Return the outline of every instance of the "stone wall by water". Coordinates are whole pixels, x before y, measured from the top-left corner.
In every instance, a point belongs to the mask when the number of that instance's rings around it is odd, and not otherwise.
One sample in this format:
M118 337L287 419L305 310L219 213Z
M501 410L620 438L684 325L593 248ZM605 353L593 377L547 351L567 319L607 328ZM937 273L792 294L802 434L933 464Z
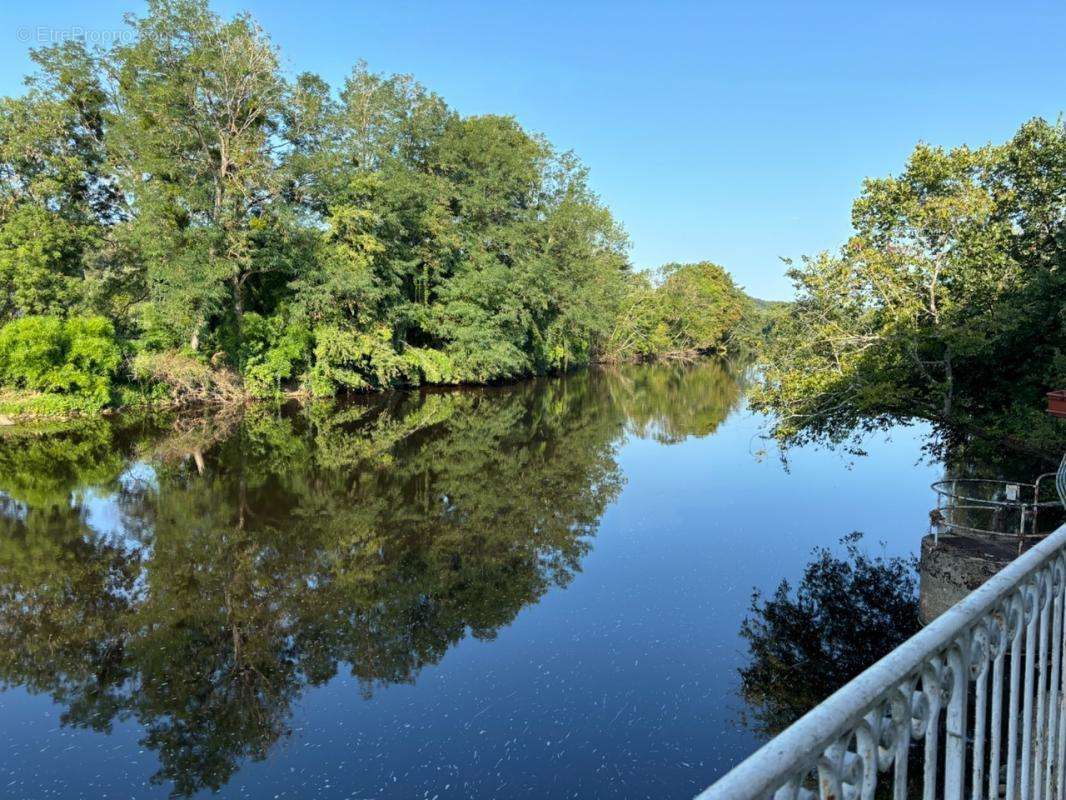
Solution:
M1019 554L1017 540L992 540L960 535L940 535L937 541L932 534L923 537L919 564L920 584L920 612L923 623L927 624L980 586Z

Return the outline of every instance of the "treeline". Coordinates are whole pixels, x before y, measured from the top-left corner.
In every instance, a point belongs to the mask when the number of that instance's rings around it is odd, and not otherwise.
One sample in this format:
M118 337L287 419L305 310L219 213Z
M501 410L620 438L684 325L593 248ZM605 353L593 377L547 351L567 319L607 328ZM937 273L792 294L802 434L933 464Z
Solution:
M840 251L807 258L789 271L796 288L796 302L775 313L763 357L762 382L753 399L756 407L775 414L777 436L786 441L845 441L855 434L916 418L933 422L939 445L949 447L967 440L1018 447L1060 458L1066 427L1045 413L1045 392L1066 386L1066 126L1034 118L1003 144L948 150L919 144L898 176L867 180L853 208L854 234Z
M71 41L32 52L38 71L27 80L27 93L0 103L0 323L0 376L7 409L45 411L96 408L144 399L213 400L297 391L317 395L429 383L487 382L565 369L593 361L655 357L734 348L750 303L721 268L711 264L669 265L659 281L629 267L626 235L588 186L584 166L506 116L463 117L410 77L376 75L360 62L337 91L313 74L286 77L270 39L247 14L222 20L201 0L152 0L144 17L129 16L130 38L102 52Z

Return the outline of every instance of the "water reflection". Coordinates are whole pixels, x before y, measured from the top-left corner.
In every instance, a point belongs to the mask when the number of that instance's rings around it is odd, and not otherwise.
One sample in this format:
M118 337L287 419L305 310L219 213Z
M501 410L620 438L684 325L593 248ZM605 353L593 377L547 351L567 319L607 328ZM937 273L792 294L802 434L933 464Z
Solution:
M892 651L920 629L916 559L873 554L861 545L862 534L854 533L841 540L842 553L826 548L816 549L794 591L788 581L782 581L772 595L765 598L755 591L749 613L742 624L741 635L748 645L748 663L740 669L740 693L747 706L745 722L752 730L767 737L777 734L880 658Z
M740 400L740 387L726 366L620 368L496 389L386 397L340 407L282 411L262 408L198 418L151 417L99 420L63 428L7 433L0 443L0 683L50 695L63 708L63 724L107 733L117 721L135 720L159 765L153 779L181 796L223 786L246 759L261 760L287 731L291 705L305 687L329 682L342 668L350 671L367 697L379 686L412 681L466 635L488 640L553 587L565 586L580 569L602 514L623 485L615 450L627 432L669 443L713 432Z
M744 705L740 716L746 727L764 739L776 735L861 672L920 630L918 558L887 556L857 532L844 537L837 548L816 547L795 586L783 579L771 594L755 591L739 632L746 645L746 661L739 669L739 693ZM949 448L938 446L943 492L956 491L960 500L948 498L929 514L932 528L939 528L943 548L946 535L974 538L987 554L991 542L1001 542L1008 559L1019 540L1020 511L1016 504L1026 503L1025 532L1045 535L1062 524L1065 514L1054 493L1053 471L1058 463L1045 455L958 434ZM1033 513L1034 498L1044 503ZM1025 547L1038 539L1030 534Z
M713 434L733 409L738 406L742 394L744 371L743 365L731 365L721 362L710 362L692 368L681 365L657 365L643 368L628 366L612 372L608 387L612 403L619 408L630 431L641 438L649 438L663 444L676 444L692 436L704 437Z

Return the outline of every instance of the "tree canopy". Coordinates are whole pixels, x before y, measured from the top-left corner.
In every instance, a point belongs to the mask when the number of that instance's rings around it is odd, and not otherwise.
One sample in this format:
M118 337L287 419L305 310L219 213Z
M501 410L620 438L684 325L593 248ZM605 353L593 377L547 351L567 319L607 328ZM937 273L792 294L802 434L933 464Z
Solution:
M845 441L852 433L912 419L931 420L944 444L976 432L990 439L1061 452L1062 431L1044 412L1044 392L1066 385L1066 127L1034 118L1004 144L947 150L919 144L900 175L866 181L852 212L855 233L839 253L807 258L789 271L797 290L796 302L776 314L764 357L763 381L753 400L756 406L776 414L776 434L787 441Z
M53 327L69 317L104 318L124 358L85 394L77 386L41 388L3 378L5 385L91 408L128 401L137 393L176 399L204 366L192 397L277 394L287 390L319 395L430 383L479 383L557 371L592 362L731 349L745 299L723 270L710 264L667 267L660 284L629 266L626 235L588 184L587 171L572 153L562 153L506 115L462 116L408 75L377 75L360 62L336 90L313 74L288 75L268 34L247 14L222 19L202 0L150 0L144 16L129 15L130 35L107 50L91 51L74 41L32 51L37 68L23 96L0 101L0 324L35 316ZM65 405L47 397L28 409ZM68 364L57 350L52 367L61 371Z

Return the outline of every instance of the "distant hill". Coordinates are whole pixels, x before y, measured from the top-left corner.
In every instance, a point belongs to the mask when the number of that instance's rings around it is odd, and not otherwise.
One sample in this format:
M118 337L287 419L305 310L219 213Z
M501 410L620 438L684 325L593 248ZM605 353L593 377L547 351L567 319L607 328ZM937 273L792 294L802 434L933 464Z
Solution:
M776 309L785 307L791 304L791 301L765 300L748 295L749 300L753 303L757 310L762 313L768 313Z

